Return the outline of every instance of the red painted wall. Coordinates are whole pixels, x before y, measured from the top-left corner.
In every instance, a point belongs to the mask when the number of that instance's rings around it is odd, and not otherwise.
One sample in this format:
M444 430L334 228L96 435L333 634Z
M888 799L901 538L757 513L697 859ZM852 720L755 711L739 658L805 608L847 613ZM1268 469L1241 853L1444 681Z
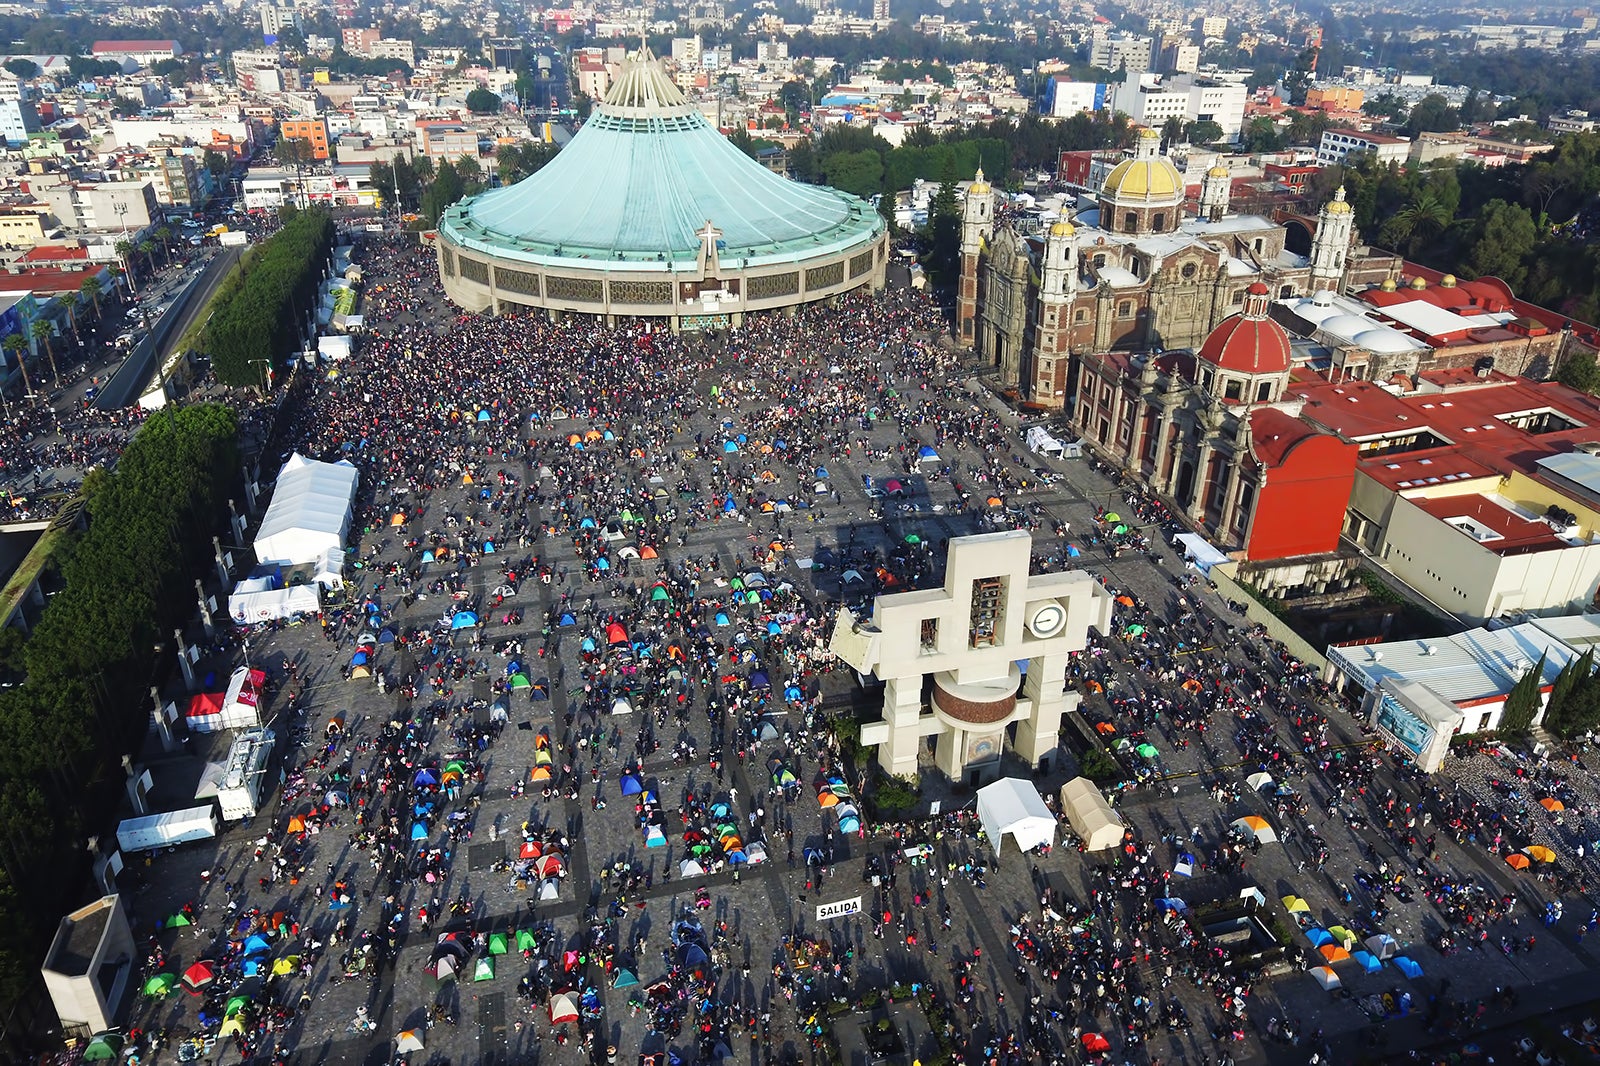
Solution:
M1256 502L1245 555L1252 560L1281 559L1336 551L1355 474L1358 447L1327 434L1315 434L1290 448L1279 467L1267 470L1266 483Z

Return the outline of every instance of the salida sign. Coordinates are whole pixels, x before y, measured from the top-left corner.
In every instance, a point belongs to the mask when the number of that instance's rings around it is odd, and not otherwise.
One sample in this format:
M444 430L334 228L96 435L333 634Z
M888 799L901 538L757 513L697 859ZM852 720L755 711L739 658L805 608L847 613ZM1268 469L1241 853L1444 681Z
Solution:
M862 909L862 898L858 896L850 899L818 905L817 910L817 921L824 921L834 918L860 913Z

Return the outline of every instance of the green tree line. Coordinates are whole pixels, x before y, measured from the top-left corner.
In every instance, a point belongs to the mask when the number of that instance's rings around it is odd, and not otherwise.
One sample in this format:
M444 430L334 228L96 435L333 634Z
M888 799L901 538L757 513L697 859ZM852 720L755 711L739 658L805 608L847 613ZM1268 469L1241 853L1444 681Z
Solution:
M121 756L136 751L148 728L154 651L195 608L189 577L203 569L212 552L210 537L238 471L237 425L233 411L218 405L199 405L163 411L149 418L112 471L96 470L83 482L87 531L64 540L55 557L64 588L50 598L30 636L8 629L0 641L0 673L14 683L0 692L0 1015L30 987L60 916L76 904L89 859L86 838L107 830L122 797Z
M219 381L232 386L264 384L266 367L291 354L297 343L299 323L315 308L319 271L334 246L334 224L322 210L294 212L277 234L261 245L258 255L218 293L216 309L205 329L203 342Z

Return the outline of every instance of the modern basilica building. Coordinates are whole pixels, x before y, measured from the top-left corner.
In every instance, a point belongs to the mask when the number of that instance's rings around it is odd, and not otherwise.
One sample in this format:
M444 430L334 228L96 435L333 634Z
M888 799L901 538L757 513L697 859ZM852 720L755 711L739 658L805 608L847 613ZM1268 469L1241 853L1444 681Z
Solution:
M541 170L513 186L488 191L452 206L440 219L435 243L445 293L459 306L472 311L541 308L557 313L669 319L673 329L737 327L746 311L780 310L884 283L888 240L885 222L868 202L831 188L798 183L772 173L732 144L679 92L646 48L627 59L611 90L566 148Z

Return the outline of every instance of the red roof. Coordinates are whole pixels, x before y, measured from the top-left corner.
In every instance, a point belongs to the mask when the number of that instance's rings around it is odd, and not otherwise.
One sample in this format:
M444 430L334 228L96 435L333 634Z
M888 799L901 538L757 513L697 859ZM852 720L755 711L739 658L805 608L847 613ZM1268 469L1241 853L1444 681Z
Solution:
M64 245L37 245L18 258L17 263L44 263L74 261L85 261L89 258L88 249L80 246Z
M1316 428L1275 408L1264 407L1256 409L1250 413L1251 447L1256 458L1268 469L1281 467L1292 450L1304 441L1324 434Z
M1288 334L1280 325L1266 317L1266 305L1270 290L1260 282L1256 282L1247 289L1246 308L1244 312L1226 319L1211 332L1198 351L1199 358L1221 369L1247 374L1267 374L1284 373L1290 368L1291 348Z
M104 267L97 269L56 269L44 267L31 267L20 272L0 274L0 291L10 292L25 291L50 295L79 290L86 279L104 272Z
M1496 535L1493 539L1478 539L1480 547L1500 555L1511 555L1543 550L1559 546L1563 543L1547 522L1524 519L1483 495L1464 495L1411 499L1412 503L1431 516L1445 522L1455 519L1466 519L1481 529Z
M91 53L138 53L169 50L175 53L182 51L176 40L104 40L93 42Z

